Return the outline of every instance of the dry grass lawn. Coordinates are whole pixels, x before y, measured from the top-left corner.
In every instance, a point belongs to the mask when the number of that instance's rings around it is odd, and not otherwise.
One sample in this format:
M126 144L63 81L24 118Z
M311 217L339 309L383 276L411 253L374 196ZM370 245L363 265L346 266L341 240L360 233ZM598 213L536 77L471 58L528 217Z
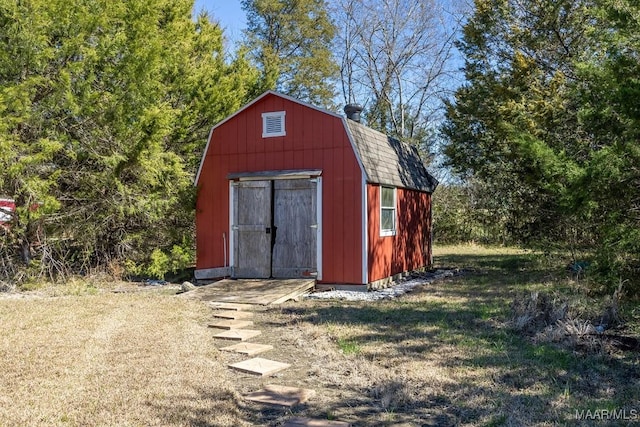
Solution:
M3 330L0 346L0 426L66 425L79 426L139 426L196 425L229 426L246 425L239 415L237 394L227 379L226 370L203 322L208 312L201 304L172 297L147 293L114 294L102 293L91 295L13 299L0 299L0 320Z
M0 425L183 425L206 426L249 425L280 426L292 416L350 420L357 426L462 426L581 425L575 419L576 410L621 409L640 411L640 362L637 352L603 352L590 354L549 344L536 343L506 327L513 296L530 290L579 294L581 284L568 278L561 259L554 264L521 250L468 247L439 248L435 255L438 265L471 268L466 274L424 286L399 299L369 303L334 301L291 302L258 310L254 320L263 335L252 341L273 344L274 350L260 356L293 364L273 378L259 378L229 370L225 365L247 358L216 350L229 342L216 342L207 326L212 310L202 303L156 291L118 294L97 291L91 294L23 299L0 298L0 317L3 331L0 346ZM270 383L316 389L317 395L307 404L289 410L245 402L241 396ZM640 313L633 309L624 313L632 327L639 323ZM584 307L596 304L584 299Z

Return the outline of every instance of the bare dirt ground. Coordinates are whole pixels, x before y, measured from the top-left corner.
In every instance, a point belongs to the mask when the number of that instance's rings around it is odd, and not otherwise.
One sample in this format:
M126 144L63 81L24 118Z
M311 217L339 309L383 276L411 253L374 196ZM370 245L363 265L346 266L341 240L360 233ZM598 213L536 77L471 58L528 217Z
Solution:
M3 328L0 349L0 425L56 425L279 426L294 415L351 421L355 426L593 425L593 420L576 421L576 411L608 409L640 410L640 363L637 351L586 353L547 343L535 343L507 328L510 304L516 294L533 290L577 292L580 284L523 251L457 247L441 249L436 260L440 266L472 268L467 274L426 285L397 299L377 302L301 301L257 309L254 322L263 335L251 341L272 344L275 349L260 356L293 365L272 377L262 378L229 370L227 365L247 357L216 350L230 342L212 339L212 309L204 303L176 297L174 289L127 287L85 290L80 283L53 296L50 291L28 298L0 298L0 319ZM305 404L289 409L258 405L241 398L269 383L315 389L317 395ZM632 310L625 313L629 324L637 324L640 314Z

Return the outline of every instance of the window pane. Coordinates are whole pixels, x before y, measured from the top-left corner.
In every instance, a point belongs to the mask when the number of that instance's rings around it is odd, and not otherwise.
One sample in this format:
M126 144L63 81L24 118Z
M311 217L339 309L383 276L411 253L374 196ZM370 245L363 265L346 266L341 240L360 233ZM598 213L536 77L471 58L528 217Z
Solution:
M394 189L392 188L382 187L381 191L382 191L381 197L382 203L382 207L385 208L383 207L395 208L394 203Z
M395 230L395 210L389 209L383 209L381 212L381 229L384 230Z

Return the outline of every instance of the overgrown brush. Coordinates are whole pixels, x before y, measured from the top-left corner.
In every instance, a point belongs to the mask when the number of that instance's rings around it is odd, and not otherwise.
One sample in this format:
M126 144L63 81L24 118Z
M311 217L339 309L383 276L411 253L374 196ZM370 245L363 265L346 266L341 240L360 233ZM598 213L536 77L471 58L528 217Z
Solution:
M546 293L534 292L528 295L516 297L511 306L512 315L508 323L510 327L519 332L531 336L534 342L549 342L558 343L570 348L584 350L591 353L600 352L608 348L607 344L612 338L607 332L622 325L623 321L619 311L619 306L622 295L622 283L614 293L605 303L603 309L589 317L586 313L579 313L570 309L570 302L566 299L555 297Z

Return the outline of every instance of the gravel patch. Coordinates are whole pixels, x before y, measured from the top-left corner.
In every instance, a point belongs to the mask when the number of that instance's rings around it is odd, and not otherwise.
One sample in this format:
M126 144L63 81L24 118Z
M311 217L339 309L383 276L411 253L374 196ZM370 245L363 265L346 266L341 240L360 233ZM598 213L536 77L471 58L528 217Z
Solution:
M384 289L366 292L337 290L318 292L305 295L306 299L333 299L351 301L375 301L379 300L392 299L411 291L415 288L444 278L451 277L461 274L460 269L450 270L439 269L432 272L423 273L418 276L409 277L408 279L397 282Z

